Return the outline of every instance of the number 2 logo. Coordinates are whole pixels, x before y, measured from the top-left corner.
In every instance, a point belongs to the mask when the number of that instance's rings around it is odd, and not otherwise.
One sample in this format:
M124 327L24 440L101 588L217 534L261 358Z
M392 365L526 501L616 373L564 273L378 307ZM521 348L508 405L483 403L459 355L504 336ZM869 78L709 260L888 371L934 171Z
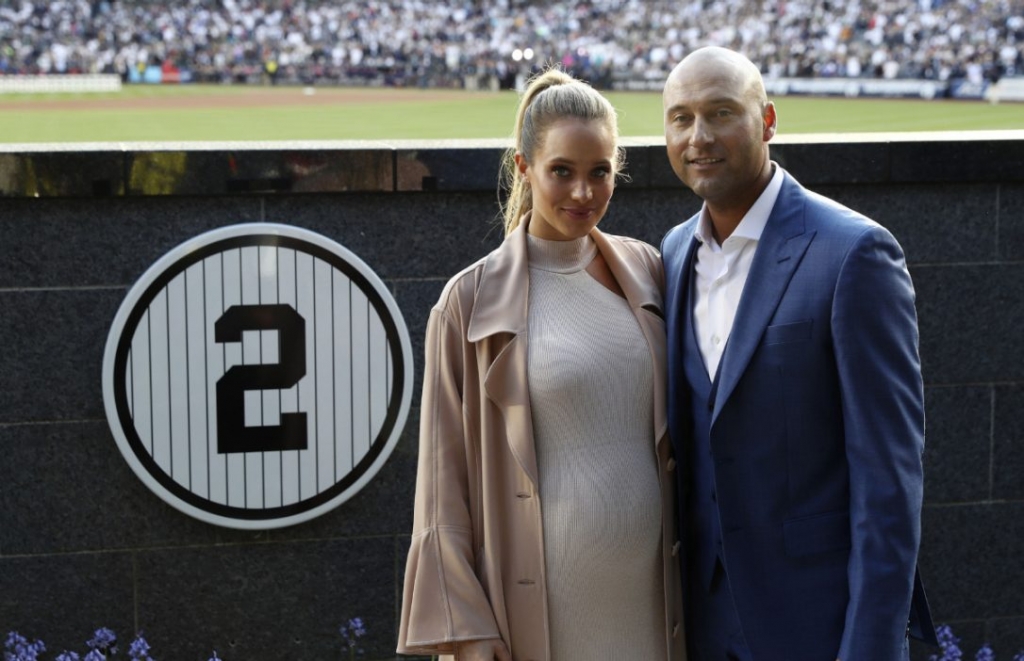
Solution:
M402 315L385 285L367 265L342 246L313 232L285 225L255 223L219 228L183 243L156 262L129 291L113 322L104 355L103 388L108 421L121 453L137 476L163 500L189 515L222 526L265 529L300 523L333 509L359 491L381 469L402 433L411 399L412 375L411 347Z

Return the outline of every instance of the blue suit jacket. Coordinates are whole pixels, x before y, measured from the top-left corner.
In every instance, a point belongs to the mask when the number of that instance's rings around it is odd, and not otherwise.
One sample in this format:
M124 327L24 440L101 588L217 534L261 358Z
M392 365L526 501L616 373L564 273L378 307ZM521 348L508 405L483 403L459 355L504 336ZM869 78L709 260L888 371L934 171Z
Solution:
M935 638L916 571L923 487L924 412L914 293L901 248L888 231L864 216L803 188L788 173L758 246L721 364L710 435L726 569L749 648L757 661L894 661L902 658L909 618L918 637ZM690 400L682 361L703 361L699 355L684 355L681 335L696 243L694 234L699 215L672 229L661 244L666 271L669 378L669 425L677 457L684 457L692 433ZM681 470L680 498L686 500L686 470Z

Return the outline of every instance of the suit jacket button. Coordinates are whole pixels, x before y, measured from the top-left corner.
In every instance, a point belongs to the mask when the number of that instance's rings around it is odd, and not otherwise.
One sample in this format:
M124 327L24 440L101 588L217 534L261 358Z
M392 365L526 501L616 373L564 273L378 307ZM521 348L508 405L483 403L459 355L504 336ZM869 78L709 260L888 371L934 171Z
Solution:
M666 464L666 470L670 472L673 471L676 465L674 458L669 458Z

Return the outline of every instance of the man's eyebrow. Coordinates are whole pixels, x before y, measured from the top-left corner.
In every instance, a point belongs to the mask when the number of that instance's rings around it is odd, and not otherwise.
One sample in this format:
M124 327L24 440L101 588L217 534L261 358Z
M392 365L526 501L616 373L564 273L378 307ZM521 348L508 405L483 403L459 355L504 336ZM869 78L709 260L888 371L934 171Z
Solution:
M666 114L674 111L690 109L693 105L712 106L717 106L726 105L733 106L742 105L742 101L732 97L721 97L713 99L703 100L697 102L683 102L675 104L667 109Z

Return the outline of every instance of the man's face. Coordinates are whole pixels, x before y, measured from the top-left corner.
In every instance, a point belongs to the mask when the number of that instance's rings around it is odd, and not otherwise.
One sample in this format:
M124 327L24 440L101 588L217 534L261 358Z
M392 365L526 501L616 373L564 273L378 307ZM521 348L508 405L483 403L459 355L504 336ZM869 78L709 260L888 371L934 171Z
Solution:
M768 160L767 143L775 133L775 112L773 104L764 104L756 95L748 73L727 61L705 58L690 62L685 62L672 73L664 89L664 122L668 156L674 171L681 180L712 207L726 208L752 205L761 191L758 182Z

